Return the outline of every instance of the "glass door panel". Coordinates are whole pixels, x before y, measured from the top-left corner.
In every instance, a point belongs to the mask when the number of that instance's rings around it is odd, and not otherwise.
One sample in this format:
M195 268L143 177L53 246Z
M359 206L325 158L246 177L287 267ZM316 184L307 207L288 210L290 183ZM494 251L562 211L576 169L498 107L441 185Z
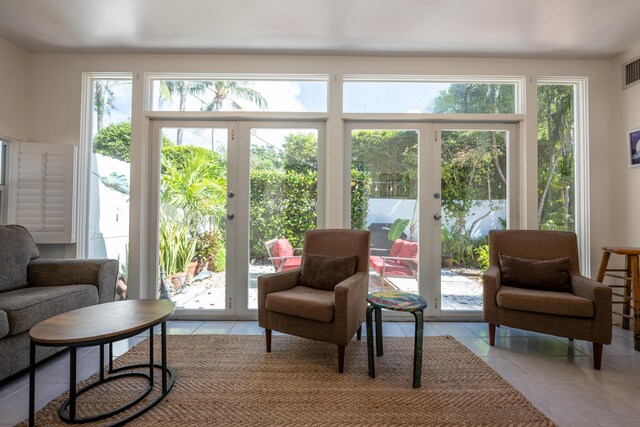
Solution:
M249 206L248 309L257 309L257 279L260 275L277 271L286 271L300 266L304 231L318 227L319 188L318 179L318 156L320 128L265 127L249 127L249 183L250 191Z
M356 127L352 125L348 131L347 137L350 141L351 153L350 172L351 202L350 221L352 229L367 229L371 231L370 291L389 290L398 290L419 293L418 262L419 209L418 204L418 152L420 133L417 129L397 129Z
M509 189L509 175L511 171L507 160L510 133L508 129L479 129L469 128L449 129L444 127L440 130L441 226L440 254L441 258L440 291L441 297L441 311L482 311L482 273L488 266L488 231L507 228L510 204Z
M234 223L227 217L233 213L230 177L230 159L229 128L203 126L194 123L192 127L164 126L160 128L161 144L160 159L159 212L158 247L159 251L157 297L173 301L178 311L201 310L228 311L229 285L232 276Z

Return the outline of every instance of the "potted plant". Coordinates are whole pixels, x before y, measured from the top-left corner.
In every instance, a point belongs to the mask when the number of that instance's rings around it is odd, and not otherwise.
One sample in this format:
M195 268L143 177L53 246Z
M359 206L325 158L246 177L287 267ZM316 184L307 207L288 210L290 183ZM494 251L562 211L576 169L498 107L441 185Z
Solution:
M170 221L163 218L160 224L160 268L170 279L175 289L179 288L184 282L186 278L188 267L195 255L196 241L190 238L189 231L186 225L182 222Z
M454 256L456 245L456 239L454 233L443 225L441 228L441 264L442 268L452 268L455 262Z

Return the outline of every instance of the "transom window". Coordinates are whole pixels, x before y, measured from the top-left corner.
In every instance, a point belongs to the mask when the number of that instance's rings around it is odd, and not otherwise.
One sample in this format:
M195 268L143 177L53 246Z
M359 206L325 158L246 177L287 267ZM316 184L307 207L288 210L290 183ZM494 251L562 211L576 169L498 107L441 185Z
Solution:
M327 112L327 77L313 77L289 79L239 79L234 77L224 78L211 78L206 75L195 79L170 79L159 77L151 77L151 98L149 102L152 111L245 111L256 112L260 111L271 112Z
M516 83L484 82L447 82L405 81L345 81L343 88L343 110L347 113L425 113L448 114L512 114L517 112Z

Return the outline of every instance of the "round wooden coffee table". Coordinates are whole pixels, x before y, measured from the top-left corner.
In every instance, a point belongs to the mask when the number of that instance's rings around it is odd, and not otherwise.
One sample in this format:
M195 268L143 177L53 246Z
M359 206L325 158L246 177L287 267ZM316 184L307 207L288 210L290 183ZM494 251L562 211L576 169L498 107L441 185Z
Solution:
M123 424L142 414L154 406L166 396L173 386L175 379L172 369L167 367L166 354L166 321L173 313L176 305L166 300L126 300L85 307L64 313L45 320L34 326L30 331L30 372L29 395L29 425L33 426L35 422L35 353L36 345L52 347L69 347L70 355L70 366L69 397L61 405L59 413L62 420L72 423L84 423L110 417L132 407L143 399L153 390L154 380L154 367L162 370L162 394L157 398L125 419L117 422ZM132 401L111 411L93 416L81 418L76 418L76 400L79 395L101 384L124 377L142 377L148 380L149 385L143 393ZM113 368L112 343L136 335L149 329L149 362ZM77 348L100 345L100 371L98 380L76 391L76 358ZM161 323L161 364L155 364L153 358L153 327ZM109 344L108 376L105 376L104 344ZM148 373L140 370L148 367Z

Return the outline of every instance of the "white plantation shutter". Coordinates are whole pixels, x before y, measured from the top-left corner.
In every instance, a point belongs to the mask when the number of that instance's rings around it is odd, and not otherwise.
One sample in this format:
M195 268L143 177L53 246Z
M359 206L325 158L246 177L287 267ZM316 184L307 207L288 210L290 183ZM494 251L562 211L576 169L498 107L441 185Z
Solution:
M22 225L30 231L36 243L75 243L75 176L77 147L69 145L33 143L12 143L9 182L9 203L8 222Z

